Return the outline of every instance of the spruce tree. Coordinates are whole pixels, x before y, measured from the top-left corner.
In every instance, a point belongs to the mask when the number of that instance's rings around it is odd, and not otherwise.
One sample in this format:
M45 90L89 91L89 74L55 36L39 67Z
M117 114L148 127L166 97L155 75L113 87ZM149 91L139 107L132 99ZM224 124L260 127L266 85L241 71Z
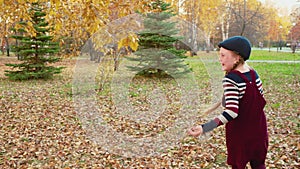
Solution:
M54 55L59 51L59 45L57 42L53 42L53 37L49 35L51 28L45 20L46 13L38 1L37 3L32 3L29 10L29 13L32 19L28 21L22 21L18 23L22 27L17 29L14 28L13 31L17 33L11 37L15 39L19 42L17 46L13 46L12 50L19 56L20 63L11 63L6 65L11 67L15 70L6 71L5 75L9 77L9 79L14 80L44 79L49 79L55 74L61 73L63 67L59 67L49 66L48 64L54 63L59 61L60 59ZM25 28L26 24L32 24L35 31L35 35L29 35Z
M176 36L178 32L176 28L176 23L169 20L174 15L170 7L170 4L164 2L160 0L158 0L150 5L151 7L158 12L152 13L148 13L144 18L144 29L138 33L139 41L139 47L135 54L138 57L128 58L131 60L138 61L139 63L138 67L129 67L132 69L139 72L144 75L155 74L159 75L182 74L190 70L188 67L183 61L185 51L186 50L177 50L173 44L181 39Z

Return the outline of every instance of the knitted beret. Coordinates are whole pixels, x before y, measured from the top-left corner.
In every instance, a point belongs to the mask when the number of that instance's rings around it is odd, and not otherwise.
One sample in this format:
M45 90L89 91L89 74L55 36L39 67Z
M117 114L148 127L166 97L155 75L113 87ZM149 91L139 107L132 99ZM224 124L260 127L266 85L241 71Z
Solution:
M228 50L234 51L238 53L245 61L249 59L251 51L251 44L247 38L242 36L234 36L227 39L222 42L219 43L218 46L220 48L222 47Z

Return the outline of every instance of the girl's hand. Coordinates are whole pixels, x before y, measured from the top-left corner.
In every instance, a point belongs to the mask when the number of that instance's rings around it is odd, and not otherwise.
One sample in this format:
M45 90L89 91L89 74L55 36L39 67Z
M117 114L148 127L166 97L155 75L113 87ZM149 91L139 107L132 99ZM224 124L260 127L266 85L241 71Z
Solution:
M195 126L190 129L189 129L187 133L188 133L188 135L195 137L197 137L203 134L203 130L201 125L197 125L199 126Z

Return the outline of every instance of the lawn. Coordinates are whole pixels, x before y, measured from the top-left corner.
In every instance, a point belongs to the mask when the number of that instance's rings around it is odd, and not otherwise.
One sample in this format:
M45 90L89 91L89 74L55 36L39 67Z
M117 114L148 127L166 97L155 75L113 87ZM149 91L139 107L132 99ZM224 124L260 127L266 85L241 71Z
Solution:
M281 60L288 61L286 60L293 61L300 61L300 56L299 52L294 53L290 52L283 52L279 51L279 52L274 51L268 52L270 51L260 50L253 50L251 54L250 60L272 60L283 61Z
M105 140L107 144L115 145L118 135L113 132L122 133L139 139L155 137L159 133L165 133L171 125L176 124L176 119L182 118L181 109L184 105L180 99L184 94L177 84L178 80L171 77L163 78L134 76L128 88L129 100L132 104L135 111L144 112L148 110L162 111L162 114L151 114L155 119L148 121L143 120L139 123L133 119L128 118L117 112L118 108L114 104L112 97L113 92L109 85L104 85L104 89L95 88L97 103L101 114L102 122L84 121L80 114L75 110L74 99L76 95L72 90L76 59L67 59L58 64L66 67L63 73L48 81L38 80L19 82L8 81L4 75L5 63L14 62L15 58L0 57L0 168L146 168L229 168L226 164L226 153L224 127L220 127L200 140L188 137L183 133L179 133L180 137L174 141L172 146L161 150L157 155L149 156L123 157L125 150L131 151L126 146L133 148L139 148L144 146L139 144L125 145L122 152L118 149L111 151L115 147L101 146ZM267 163L268 168L299 168L300 142L299 120L300 114L299 104L300 98L300 63L253 63L248 64L257 70L263 82L267 104L265 111L268 119L270 142ZM212 88L212 78L220 76L218 68L218 63L213 64L202 59L210 55L216 58L216 53L201 53L197 56L188 58L188 62L193 71L199 94L199 99L192 103L191 108L184 112L184 116L194 113L189 125L199 122L205 122L220 112L215 112L209 116L203 116L201 106L209 104L213 98L212 94L216 88ZM267 59L282 60L282 56L274 52L260 52L252 51L252 59L263 60ZM93 128L104 122L112 126L112 130L105 131L104 135L100 135L102 128ZM284 54L286 58L300 60L298 54ZM103 142L97 142L96 136L100 137ZM138 149L142 155L143 149Z

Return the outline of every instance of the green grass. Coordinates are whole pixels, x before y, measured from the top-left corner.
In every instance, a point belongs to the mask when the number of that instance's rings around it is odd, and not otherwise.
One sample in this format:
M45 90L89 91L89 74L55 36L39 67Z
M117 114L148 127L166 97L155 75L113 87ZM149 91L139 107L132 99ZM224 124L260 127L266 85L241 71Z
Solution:
M300 53L282 52L270 51L272 52L260 50L253 50L251 53L250 60L282 60L287 61L285 60L296 61L300 61Z
M278 77L279 75L279 77L283 75L289 76L293 76L291 78L296 75L300 75L300 63L247 63L251 66L255 68L260 72L265 72L267 76L268 75L274 75Z
M300 75L300 63L249 63L249 65L255 69L259 74L264 82L268 84L273 84L281 85L285 83L297 82L298 81L299 83Z

